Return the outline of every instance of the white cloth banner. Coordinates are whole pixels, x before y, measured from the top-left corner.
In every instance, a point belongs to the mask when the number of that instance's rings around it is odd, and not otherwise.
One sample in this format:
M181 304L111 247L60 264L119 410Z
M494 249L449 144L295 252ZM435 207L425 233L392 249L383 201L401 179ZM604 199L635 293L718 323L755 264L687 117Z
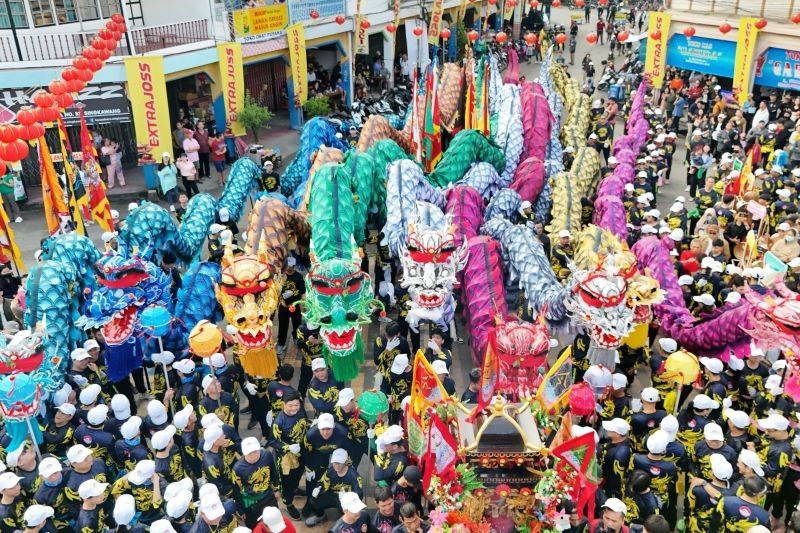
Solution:
M406 36L409 66L411 68L418 67L422 73L431 61L429 54L427 27L425 21L419 19L412 21L406 21ZM416 26L422 27L422 33L420 37L415 36L413 31Z

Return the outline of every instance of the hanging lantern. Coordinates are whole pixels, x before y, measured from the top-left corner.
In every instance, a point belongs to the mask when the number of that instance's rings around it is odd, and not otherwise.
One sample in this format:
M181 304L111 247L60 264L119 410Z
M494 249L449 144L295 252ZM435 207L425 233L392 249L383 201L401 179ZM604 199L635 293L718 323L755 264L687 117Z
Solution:
M732 30L732 26L729 23L725 22L719 26L719 30L722 34L726 34L730 32Z
M152 304L143 310L140 316L140 322L146 333L152 337L161 337L165 335L169 332L171 321L171 315L164 306Z
M96 49L97 54L98 58L102 61L106 61L111 55L111 51L107 49L103 48L105 49Z
M423 28L419 26L416 26L412 31L413 34L418 38L422 36L423 32Z
M497 0L488 0L488 2L490 5L494 5L496 4Z
M444 28L440 33L441 36L443 40L448 40L451 36L451 30L448 28Z
M371 22L367 19L363 19L361 22L361 28L366 30L367 29L371 26Z
M0 162L0 175L5 175L7 172L7 167L5 163L1 161Z
M495 39L499 44L503 44L507 41L508 37L506 33L501 31L496 34Z
M88 69L88 63L86 58L82 56L78 56L72 60L72 64L75 69L79 70L83 70Z
M563 45L567 42L567 37L564 33L560 33L556 35L555 40L559 45Z
M92 71L93 72L98 72L103 67L103 63L104 62L99 59L94 58L92 59L87 59L88 67L88 69Z
M517 1L515 0L508 0L506 1L506 5L508 8L512 8L516 7L517 3Z
M17 111L16 115L17 121L20 125L24 126L32 124L36 122L36 118L33 112L33 109L29 106L23 106Z
M662 36L662 32L659 30L654 30L650 35L651 38L655 40L660 40Z
M29 155L29 147L28 143L21 139L17 139L9 143L0 143L0 159L7 162L14 162L23 160Z
M60 114L60 110L54 106L48 107L40 107L36 108L35 112L38 121L44 123L48 123L56 121Z
M687 38L691 38L696 34L696 30L694 27L690 26L683 31L683 33Z
M68 89L64 81L58 79L50 82L48 86L49 92L54 95L58 95L66 93Z
M0 142L5 143L9 143L14 141L19 138L19 128L16 124L10 123L2 123L0 126Z
M472 30L467 33L467 35L468 39L473 43L478 40L479 36L479 34L476 30Z
M531 0L530 5L531 9L538 9L539 5L539 2L536 0Z
M98 57L95 49L91 47L85 47L81 52L81 54L84 58L89 59L95 59Z
M69 67L62 70L61 75L62 79L67 82L78 78L77 69Z
M111 20L116 23L120 24L125 22L124 16L122 14L118 13L114 13L113 15L112 13Z
M66 83L69 93L77 93L81 92L86 85L84 81L79 79L75 79L70 81Z
M553 8L557 8L561 6L561 1L559 0L552 0L551 7Z
M582 8L585 7L585 1L583 0L576 0L575 2L575 6L578 8Z
M800 24L800 12L796 12L798 13L794 13L791 18L791 21L796 24Z
M586 41L590 44L595 44L598 40L598 35L595 33L589 33L586 37Z
M601 6L606 6L608 4L608 0L598 0L598 4Z
M77 79L84 82L88 82L92 80L94 73L90 70L88 68L84 70L78 70L77 73Z
M39 122L34 122L33 124L20 126L19 131L19 138L29 141L37 139L42 136L45 132L45 128ZM34 117L36 116L34 112Z
M126 29L127 29L125 23L115 23L113 27L114 28L108 27L113 31L120 34L120 35L125 33Z
M389 23L386 27L386 31L390 33L394 33L396 30L396 28L394 24L393 23Z
M105 40L113 40L113 30L112 30L107 27L100 29L97 34L98 37ZM116 23L115 26L116 28Z
M754 25L757 29L761 30L766 27L768 23L766 19L762 18L759 18L754 24Z
M528 46L532 46L536 43L537 39L536 35L533 33L530 32L526 33L524 37L525 41Z
M312 9L309 15L311 19L315 20L319 18L320 17L320 13L316 9Z
M123 34L120 31L114 30L112 32L112 40L119 42L121 39Z
M37 90L32 96L32 100L37 107L50 107L54 104L54 100L51 94L44 90Z
M70 107L74 104L74 99L70 93L62 93L64 94L59 94L54 97L57 106L61 109L65 109Z
M340 25L343 25L346 20L346 17L343 15L337 15L335 18L336 23Z
M627 31L622 31L617 34L617 38L619 42L623 42L623 43L628 40L629 34Z

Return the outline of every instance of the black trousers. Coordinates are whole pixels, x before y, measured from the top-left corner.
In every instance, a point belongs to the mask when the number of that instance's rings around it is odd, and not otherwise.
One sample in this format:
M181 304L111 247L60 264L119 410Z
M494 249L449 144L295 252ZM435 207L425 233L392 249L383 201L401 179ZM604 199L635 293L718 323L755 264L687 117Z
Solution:
M418 331L416 332L411 329L409 323L402 317L398 317L397 321L400 328L400 333L401 337L408 340L410 335L412 352L415 353L419 350L420 346L420 334Z
M292 505L293 500L304 472L304 468L302 466L292 470L287 474L281 476L281 493L284 504L288 507L288 506ZM275 461L279 464L280 464L280 461Z
M330 492L320 493L319 497L309 497L305 510L309 515L312 513L317 516L323 516L326 509L334 508L341 510L340 502L337 494Z
M245 523L248 528L254 529L261 520L262 514L265 507L270 506L277 507L278 505L275 495L271 492L270 496L264 498L254 503L245 509Z
M289 323L290 319L293 329L293 333L297 331L301 324L301 313L299 307L295 307L294 312L290 312L289 307L281 305L278 311L278 346L285 346L287 340Z
M310 366L303 363L301 365L299 381L298 386L298 391L302 398L305 399L309 386L311 380L313 376L313 372Z
M272 434L266 420L268 404L267 398L249 394L244 388L242 391L249 400L250 414L252 419L258 422L263 435L269 439L271 439Z
M199 177L202 178L206 177L210 177L210 153L205 153L199 152L199 164L200 162L199 170Z
M182 182L187 195L191 199L192 197L200 192L196 181L189 180L185 177L182 176Z

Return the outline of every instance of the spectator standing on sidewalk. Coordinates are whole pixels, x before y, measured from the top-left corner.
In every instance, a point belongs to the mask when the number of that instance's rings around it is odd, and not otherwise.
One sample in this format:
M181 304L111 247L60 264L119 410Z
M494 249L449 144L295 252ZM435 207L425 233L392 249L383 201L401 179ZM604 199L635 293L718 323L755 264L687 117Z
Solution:
M15 192L15 177L13 171L9 168L5 175L0 178L0 194L2 197L2 202L10 219L14 220L15 223L21 223L23 220L20 214L19 206L16 201Z
M196 129L194 136L199 146L199 150L198 154L199 158L199 177L202 178L211 176L210 171L210 155L211 151L209 143L209 133L206 129L203 121L198 121L196 125Z

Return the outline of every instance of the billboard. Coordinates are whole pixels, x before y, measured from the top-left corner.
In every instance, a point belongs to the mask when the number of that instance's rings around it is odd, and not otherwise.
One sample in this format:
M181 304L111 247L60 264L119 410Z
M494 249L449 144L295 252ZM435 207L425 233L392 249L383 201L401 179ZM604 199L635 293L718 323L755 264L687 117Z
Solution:
M754 84L766 87L800 91L800 51L777 48L769 48L757 57Z

